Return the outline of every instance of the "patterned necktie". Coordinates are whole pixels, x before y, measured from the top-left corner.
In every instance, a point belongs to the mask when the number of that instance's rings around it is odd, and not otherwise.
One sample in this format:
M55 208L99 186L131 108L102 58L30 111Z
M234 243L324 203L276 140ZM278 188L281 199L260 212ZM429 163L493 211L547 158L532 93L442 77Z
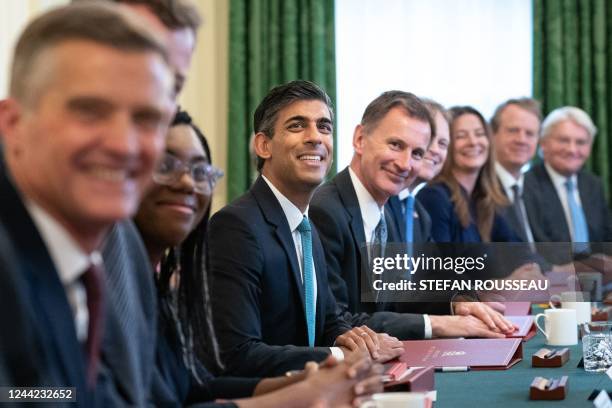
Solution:
M315 342L315 315L316 311L315 307L314 288L312 245L311 226L308 219L305 215L297 229L300 233L302 244L303 276L304 297L306 318L308 334L308 343L310 347L313 347Z
M526 218L521 205L522 198L520 193L518 184L514 184L511 188L513 192L513 197L512 208L515 214L517 220L519 221L521 238L526 242L528 241L528 237L526 229Z
M576 253L587 252L589 249L589 238L588 229L584 213L582 207L579 206L574 196L574 183L570 177L565 184L567 191L567 200L570 211L571 219L573 227L573 234L574 250Z
M384 247L387 241L387 226L385 218L384 213L381 213L381 217L373 233L372 246L372 253L371 255L372 259L384 256Z
M414 228L414 220L413 215L414 211L415 197L410 194L403 200L404 202L405 227L406 241L408 243L412 243L414 239L413 240Z
M87 357L87 377L89 386L94 388L96 381L98 360L100 356L101 343L103 327L103 281L104 272L102 268L92 263L82 276L82 281L86 291L87 299L87 305L89 317L88 326L88 333L86 345Z

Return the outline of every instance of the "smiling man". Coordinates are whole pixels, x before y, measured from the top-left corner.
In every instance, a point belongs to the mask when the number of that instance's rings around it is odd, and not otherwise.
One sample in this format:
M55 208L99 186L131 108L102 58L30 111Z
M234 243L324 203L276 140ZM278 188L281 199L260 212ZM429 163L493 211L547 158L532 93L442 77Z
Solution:
M354 326L368 325L374 331L386 332L403 340L419 338L465 336L504 337L498 332L493 331L497 324L506 327L499 314L483 304L475 302L465 302L454 311L469 316L447 316L420 314L426 312L444 314L450 311L449 303L402 303L402 311L411 310L419 314L392 312L397 306L380 302L361 302L361 294L367 292L367 288L362 288L360 274L366 270L372 256L361 249L366 244L400 243L401 238L390 213L384 210L386 201L414 182L430 142L432 131L436 129L432 118L424 103L413 94L400 91L390 91L382 94L369 104L354 132L353 140L354 154L350 165L315 193L311 206L311 216L321 235L329 272L331 287L344 318ZM377 245L370 248L370 252L376 250Z
M402 343L385 335L376 334L366 327L351 328L337 313L336 303L328 283L325 259L316 228L309 222L309 203L314 191L322 182L331 165L333 154L333 117L329 97L316 85L307 81L295 81L273 88L259 105L254 114L255 148L260 176L247 193L212 216L209 231L210 264L213 277L213 314L222 353L229 374L245 376L267 376L281 374L288 370L302 368L305 362L311 360L320 361L331 353L340 358L344 355L368 352L375 360L382 361L398 356L402 350Z
M605 197L601 180L591 173L582 168L590 154L597 129L588 114L579 108L567 106L553 111L543 120L540 141L544 162L533 167L525 176L525 202L530 219L535 242L575 242L583 245L574 245L575 252L589 251L589 242L612 242L612 219Z
M99 250L113 224L134 214L144 190L148 186L154 165L162 150L166 128L174 110L172 72L167 62L167 52L162 42L135 17L115 6L94 3L72 5L51 11L30 23L17 42L11 73L10 94L0 109L0 132L3 136L3 153L0 159L0 192L4 200L0 210L0 220L15 248L19 279L23 279L25 288L22 299L31 312L33 324L43 333L40 337L42 352L35 356L44 374L40 384L77 388L77 405L93 406L93 391L105 393L95 385L103 384L105 389L117 379L100 375L99 355L105 294L104 267Z
M526 242L534 242L534 239L523 197L524 185L524 177L523 168L535 156L540 128L541 114L539 101L529 98L520 98L518 99L511 99L498 106L491 120L491 127L494 143L493 145L496 159L495 168L498 179L504 192L511 204L506 210L504 215L512 228L521 239Z

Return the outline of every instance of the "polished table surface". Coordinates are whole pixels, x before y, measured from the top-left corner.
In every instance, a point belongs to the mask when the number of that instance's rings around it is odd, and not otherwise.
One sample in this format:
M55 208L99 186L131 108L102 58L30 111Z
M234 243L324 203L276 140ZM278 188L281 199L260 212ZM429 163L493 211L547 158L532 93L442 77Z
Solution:
M545 345L545 337L539 332L535 337L523 343L523 360L507 370L493 371L488 370L457 373L435 373L435 384L437 392L437 400L436 407L471 407L475 408L496 407L594 407L592 401L588 401L589 396L595 388L612 390L612 380L604 373L586 373L583 368L576 368L582 356L582 342L570 347L570 359L564 366L556 368L531 368L531 356L542 347L552 348ZM534 377L539 376L547 378L553 377L558 378L564 375L568 376L569 390L564 400L554 401L533 401L529 399L529 388Z

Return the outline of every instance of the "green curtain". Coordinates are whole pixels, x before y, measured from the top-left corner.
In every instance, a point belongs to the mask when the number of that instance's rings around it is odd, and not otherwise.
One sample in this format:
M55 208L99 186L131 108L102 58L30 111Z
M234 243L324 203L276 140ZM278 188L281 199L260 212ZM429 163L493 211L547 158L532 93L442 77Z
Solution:
M544 114L563 105L577 106L588 112L598 129L591 156L586 166L602 178L608 200L610 200L612 167L612 149L610 121L612 117L612 42L612 0L534 0L534 97L542 101Z
M327 91L334 103L336 89L335 76L334 0L230 0L229 54L229 105L227 178L228 182L228 202L245 192L249 187L255 171L249 156L248 144L252 129L252 116L257 105L272 87L296 79L302 79L314 81Z

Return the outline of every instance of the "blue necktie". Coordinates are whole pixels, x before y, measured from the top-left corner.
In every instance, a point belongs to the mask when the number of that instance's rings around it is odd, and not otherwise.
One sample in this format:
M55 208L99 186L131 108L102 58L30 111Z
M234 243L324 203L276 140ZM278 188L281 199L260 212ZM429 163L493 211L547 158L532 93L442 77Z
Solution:
M589 238L588 229L584 213L582 207L579 206L574 196L574 184L571 178L566 181L565 185L567 190L567 200L570 211L574 235L573 233L574 251L577 253L589 251Z
M310 347L314 347L315 337L315 316L316 312L314 294L314 276L312 250L312 245L311 226L307 217L305 216L297 228L300 234L302 243L303 274L304 297L306 318L308 334L308 342Z
M405 219L405 227L406 243L413 243L413 228L414 230L413 222L414 224L413 215L414 211L415 197L410 194L404 199Z

